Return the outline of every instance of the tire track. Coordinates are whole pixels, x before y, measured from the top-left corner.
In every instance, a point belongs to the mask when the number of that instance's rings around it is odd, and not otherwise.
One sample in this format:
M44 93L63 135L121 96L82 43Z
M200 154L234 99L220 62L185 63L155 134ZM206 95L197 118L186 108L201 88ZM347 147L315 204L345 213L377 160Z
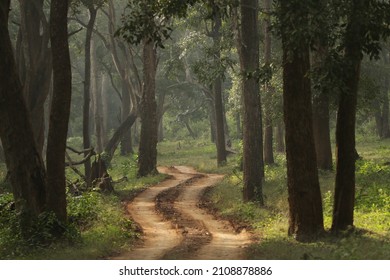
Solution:
M169 189L184 183L188 180L192 179L193 175L175 172L173 178L168 179L156 185L149 188L138 195L132 202L127 205L127 209L133 220L139 224L142 228L143 234L143 241L141 245L128 252L111 259L144 260L161 259L167 251L178 245L183 240L182 236L172 225L170 221L164 221L161 215L155 212L155 201L158 194ZM162 167L158 169L160 173L171 174L171 168Z
M195 259L202 260L213 259L217 260L238 259L245 259L245 247L251 243L251 235L244 230L237 234L229 222L217 219L205 210L198 207L201 198L207 188L216 185L223 179L223 175L199 173L191 167L183 166L169 167L159 167L159 172L171 175L172 177L148 189L137 196L127 207L132 218L142 227L144 235L142 244L131 251L113 259L131 259L135 260L150 259Z

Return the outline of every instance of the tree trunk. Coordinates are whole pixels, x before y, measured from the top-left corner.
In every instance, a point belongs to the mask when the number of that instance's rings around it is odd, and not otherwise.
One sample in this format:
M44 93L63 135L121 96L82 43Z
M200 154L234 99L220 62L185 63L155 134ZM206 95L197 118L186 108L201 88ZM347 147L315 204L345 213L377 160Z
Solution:
M156 50L154 46L154 42L146 38L143 46L144 80L144 85L141 104L141 132L139 149L138 172L138 176L142 177L150 174L154 174L158 173L156 168L157 162L157 131L158 127L157 120L157 106L155 96L155 80L157 64Z
M122 82L122 107L121 116L123 122L128 116L130 112L131 103L130 100L130 93L126 83ZM129 131L126 131L121 140L121 155L126 155L134 153L132 145L131 133L131 129L127 130Z
M51 109L48 138L47 155L47 191L46 195L47 201L47 210L54 212L59 220L63 222L67 221L66 200L65 156L68 126L70 112L72 88L72 79L70 58L68 40L67 18L68 8L68 1L56 0L52 0L51 4L50 21L50 30L52 51L53 63L53 95Z
M360 74L361 59L362 39L358 37L361 33L361 15L360 11L366 11L365 3L357 0L353 0L345 37L346 44L344 54L345 65L344 74L344 83L345 89L340 93L336 129L336 178L334 204L333 212L332 231L335 232L348 229L353 226L354 217L355 189L355 163L356 159L355 136L356 112L358 86Z
M264 107L265 117L265 124L264 147L264 164L275 164L274 158L273 149L273 128L271 112L272 109L269 102L266 102L267 106ZM264 8L266 15L264 22L264 63L266 67L270 67L271 61L271 41L270 20L271 4L271 0L264 0ZM268 81L264 86L265 92L265 96L266 100L270 101L272 98L272 91L273 93L272 87Z
M2 55L0 57L0 117L1 121L0 130L0 135L5 154L6 163L15 201L17 211L20 213L20 223L23 236L27 238L30 232L29 230L39 214L43 212L45 203L46 175L43 162L35 143L28 112L23 94L23 90L17 72L11 43L8 31L8 16L10 1L0 1L0 52Z
M214 98L215 114L216 126L216 141L215 141L217 152L217 165L222 166L226 164L226 148L224 126L224 113L222 95L222 78L218 75L213 82L212 87L213 94ZM215 65L220 66L221 52L220 50L221 46L221 37L220 30L222 25L222 21L220 11L215 6L214 8L213 27L212 34L214 53L214 61Z
M45 138L44 104L50 90L52 69L52 59L49 46L49 26L45 17L43 9L44 0L33 0L27 1L19 0L21 13L21 36L22 52L19 53L24 56L18 60L24 63L19 69L23 71L22 78L23 90L30 116L35 141L37 144L38 151L42 154Z
M110 162L124 134L129 131L135 122L136 122L137 116L134 112L131 112L128 116L125 121L121 123L121 124L116 130L111 138L107 143L105 146L104 151L106 154L105 160L107 165Z
M210 98L207 102L208 103L210 128L210 139L212 143L216 143L216 115L215 111L214 100Z
M329 101L329 96L330 94L327 90L325 86L321 86L318 90L314 89L315 93L313 97L313 127L317 161L317 168L324 170L332 170L333 166L330 133ZM317 44L316 50L312 52L312 64L313 68L322 68L327 55L327 49L319 44Z
M90 132L90 100L91 78L91 42L93 29L97 13L97 9L92 7L88 8L90 17L87 27L86 33L85 48L85 75L84 88L84 92L83 115L83 146L85 150L91 147ZM87 181L87 185L90 186L91 184L90 177L91 179L91 162L89 158L84 164L85 172L85 176ZM87 157L87 153L83 155Z
M297 240L306 241L317 237L319 233L323 231L323 215L321 194L319 184L313 133L311 94L310 80L307 76L310 70L309 45L305 40L297 41L291 35L297 28L301 28L298 32L308 27L308 15L307 8L300 1L281 1L281 22L286 22L287 15L289 25L285 24L281 26L283 53L283 102L286 137L287 178L289 209L289 225L288 234L296 236ZM296 14L292 11L301 11ZM306 16L302 13L306 10ZM302 15L307 17L302 19Z
M284 129L284 126L282 121L279 121L277 125L276 132L276 151L280 153L285 153Z
M103 140L103 120L102 115L103 111L102 94L101 80L101 76L98 72L97 61L97 56L96 52L95 41L93 37L91 40L91 55L92 53L91 60L91 91L93 103L94 130L96 141L96 152L101 153L104 147Z
M316 149L317 165L318 168L324 170L332 170L333 166L332 153L331 149L329 115L329 98L326 92L320 91L317 96L313 98L313 123L315 146Z
M384 85L384 97L383 101L382 118L382 133L381 137L384 138L390 138L389 114L389 100L390 80L390 74L387 73L385 78ZM390 65L390 61L387 55L387 54L384 55L385 59L385 63L387 67Z
M261 105L260 100L258 79L255 74L259 67L259 48L258 25L258 0L242 0L240 5L241 15L241 25L238 31L238 49L240 60L241 71L243 74L242 86L243 104L243 159L244 184L243 197L244 201L257 201L262 205L264 204L263 200L262 187L264 167L263 160L262 131Z
M5 162L4 152L3 147L1 143L1 139L0 141L0 161L1 163Z

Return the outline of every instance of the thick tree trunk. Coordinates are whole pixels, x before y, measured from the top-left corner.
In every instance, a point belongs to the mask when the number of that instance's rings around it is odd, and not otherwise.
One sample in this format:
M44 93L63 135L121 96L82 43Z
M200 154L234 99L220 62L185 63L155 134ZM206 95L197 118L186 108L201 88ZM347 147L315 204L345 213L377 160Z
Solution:
M264 111L265 115L264 148L264 164L275 164L273 150L273 126L271 112L272 109L269 103L271 102L265 102L268 103L268 106L265 106ZM265 35L264 44L264 62L267 67L270 67L271 61L271 41L270 20L271 4L271 0L264 0L264 8L266 15L264 22L264 37ZM268 81L265 86L265 93L266 97L265 98L269 101L272 99L272 91L273 93L272 87Z
M85 49L85 79L84 84L83 122L83 146L85 150L91 147L90 132L90 100L91 78L91 43L93 28L95 23L97 12L95 8L92 7L87 10L89 10L90 18L88 23L86 32ZM84 163L85 175L87 181L87 185L90 186L91 184L90 177L91 179L91 163L90 159ZM87 157L87 154L83 155Z
M38 216L44 209L46 195L45 191L46 187L46 175L43 162L35 143L28 112L23 94L23 90L17 72L11 43L8 31L8 16L10 1L0 1L0 54L1 52L0 61L0 135L5 154L6 163L17 209L20 214L22 233L24 237L28 237L30 227Z
M288 2L283 0L281 3L281 21L285 23L288 19L289 26L282 25L283 65L283 102L286 137L287 180L288 190L289 212L289 225L288 234L296 236L296 239L304 241L316 238L318 234L324 230L323 225L323 215L321 194L319 184L313 133L311 93L310 79L306 76L310 70L309 49L309 44L304 41L298 41L291 37L292 28L307 28L308 24L308 20L302 17L302 10L307 9L303 4L297 1ZM295 11L301 11L297 14L292 13ZM289 16L289 19L283 18Z
M52 59L49 46L49 26L45 17L43 9L44 0L37 0L25 1L19 0L21 13L21 40L22 52L18 53L24 56L19 59L20 63L20 69L23 72L22 77L23 90L30 116L35 141L37 144L38 151L42 154L45 138L44 104L50 90L52 69Z
M58 0L52 0L51 4L50 21L50 28L53 64L53 95L51 109L48 138L47 155L47 196L47 210L54 212L59 220L63 222L67 221L66 201L65 155L68 126L71 105L72 83L72 79L70 58L68 40L67 18L68 6L68 1Z
M153 41L145 39L143 48L144 78L144 85L141 104L141 132L139 149L138 172L138 176L142 177L150 174L154 174L158 173L156 168L157 162L157 131L158 127L157 120L157 106L155 96L155 81L157 62L156 50Z
M242 84L243 106L243 161L244 183L243 197L244 201L257 201L263 206L263 199L262 188L264 167L263 160L262 131L261 105L260 100L258 79L254 73L259 69L259 48L258 25L258 0L242 0L240 5L241 15L241 25L239 29L238 41L238 49L240 60L241 71L243 76Z

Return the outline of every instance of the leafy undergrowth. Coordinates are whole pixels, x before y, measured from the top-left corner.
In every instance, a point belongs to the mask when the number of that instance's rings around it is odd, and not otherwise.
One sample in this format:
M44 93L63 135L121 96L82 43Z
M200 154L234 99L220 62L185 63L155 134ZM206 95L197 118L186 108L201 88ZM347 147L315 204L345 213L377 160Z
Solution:
M346 232L336 236L326 233L318 242L306 243L299 243L292 237L287 236L288 214L285 159L283 155L277 155L277 164L266 167L266 182L264 186L265 207L260 207L254 203L243 203L241 198L242 188L242 173L233 172L219 185L214 188L208 193L208 197L221 216L227 219L248 223L259 238L258 242L248 248L248 258L253 259L390 259L390 167L387 163L390 159L390 143L386 142L367 143L357 148L362 158L357 162L356 177L357 186L356 193L355 222L356 229L351 232ZM334 172L319 171L321 188L323 196L324 218L325 228L329 231L331 223L334 181Z
M115 181L126 176L127 180L114 185L115 193L109 195L101 193L95 190L83 191L76 196L68 193L67 203L69 224L63 227L65 234L59 239L51 232L53 223L56 223L55 219L49 214L44 213L38 222L32 238L26 240L20 236L19 232L17 215L13 209L12 196L9 192L11 188L6 184L0 185L0 222L2 226L0 230L0 259L100 259L130 248L139 235L139 229L125 214L123 202L130 199L149 185L156 183L164 179L164 175L151 176L140 179L136 177L136 158L116 156L113 161L109 171ZM76 177L68 169L68 179L74 181Z

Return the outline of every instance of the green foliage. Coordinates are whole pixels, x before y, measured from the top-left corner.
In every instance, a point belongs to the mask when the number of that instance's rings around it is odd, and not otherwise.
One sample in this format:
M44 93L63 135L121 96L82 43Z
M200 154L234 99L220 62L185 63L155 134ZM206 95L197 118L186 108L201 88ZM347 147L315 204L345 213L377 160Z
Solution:
M67 202L67 208L69 220L80 228L83 229L88 227L92 225L97 218L100 210L97 204L99 203L99 199L100 194L96 192L86 192L79 196L74 196L68 195Z
M241 198L242 173L234 172L209 193L209 198L214 204L220 215L237 223L244 222L250 224L260 238L259 242L248 249L248 258L253 259L388 259L390 250L390 189L389 185L390 177L390 167L384 163L390 156L390 150L388 141L382 141L368 142L366 136L366 142L357 146L361 156L365 159L357 161L356 174L357 188L355 210L355 231L335 236L326 233L318 242L303 244L298 242L292 238L287 236L288 214L288 202L287 197L285 156L277 154L275 165L265 167L266 181L264 185L265 208L261 208L252 203L245 205ZM328 230L331 225L333 206L334 172L323 171L319 172L323 201L325 226Z
M150 0L141 1L135 0L129 0L122 19L122 27L117 30L116 35L124 38L128 42L132 44L139 44L143 40L151 40L159 47L164 48L163 42L170 37L172 30L170 26L170 20L174 17L184 18L186 14L188 6L193 4L196 0L188 0L184 1L180 0L166 0L162 1Z

